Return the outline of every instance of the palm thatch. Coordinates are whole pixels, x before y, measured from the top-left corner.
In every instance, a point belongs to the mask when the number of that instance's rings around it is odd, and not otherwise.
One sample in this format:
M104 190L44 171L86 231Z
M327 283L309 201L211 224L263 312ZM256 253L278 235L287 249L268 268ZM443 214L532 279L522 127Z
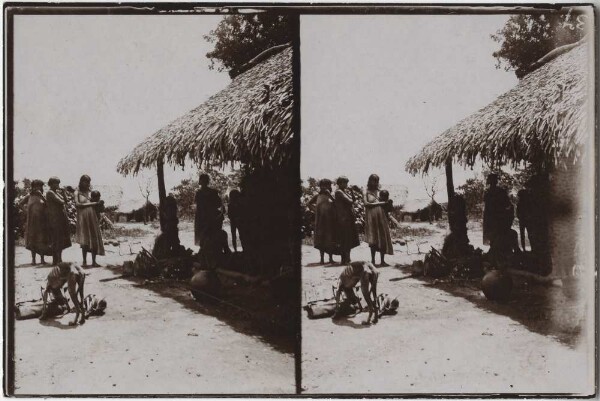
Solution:
M591 131L589 103L589 50L587 42L583 41L565 52L556 52L557 56L528 74L512 89L499 97L492 103L453 126L429 143L406 163L406 170L413 174L420 172L426 173L429 168L442 166L448 161L455 161L465 166L472 166L478 158L488 163L499 165L510 164L515 166L523 162L530 162L542 167L557 167L575 163L581 156L583 145Z
M292 82L292 47L286 46L281 50L255 65L240 74L223 90L210 98L203 104L172 122L135 147L133 151L119 162L117 170L124 175L135 174L142 168L154 166L161 160L174 165L183 165L187 158L198 164L222 165L235 162L247 163L252 166L277 165L288 160L292 152L292 117L293 113Z

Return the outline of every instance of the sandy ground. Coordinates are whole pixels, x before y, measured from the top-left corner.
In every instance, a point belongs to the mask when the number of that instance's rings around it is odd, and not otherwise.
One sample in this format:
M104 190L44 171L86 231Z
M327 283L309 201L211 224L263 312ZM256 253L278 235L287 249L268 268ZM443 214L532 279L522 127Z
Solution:
M105 316L90 318L83 326L69 327L67 322L75 316L70 314L58 319L41 322L36 319L15 322L15 378L17 395L50 394L169 394L295 393L294 355L282 353L260 339L237 331L216 317L203 314L201 307L196 307L187 291L182 290L177 296L163 296L161 292L151 290L138 282L116 278L115 266L135 258L130 253L139 251L142 245L149 249L155 231L140 224L140 228L149 230L143 237L132 239L121 238L120 246L106 246L106 256L97 258L102 268L87 268L86 291L107 298L108 306ZM50 266L30 266L30 255L22 246L16 249L16 301L37 299ZM75 244L63 253L64 261L81 261L80 248ZM193 248L193 234L188 228L179 234L183 244Z
M507 305L491 305L477 288L443 289L442 284L411 277L401 266L424 257L416 251L427 252L430 245L440 247L445 231L443 227L424 223L410 223L416 227L422 225L435 229L436 233L424 239L409 238L408 247L395 244L395 255L385 260L396 267L381 268L378 291L399 297L400 309L397 315L383 317L377 325L362 326L366 313L334 322L330 319L309 320L303 311L302 324L302 389L304 394L337 393L564 393L593 394L593 348L587 348L576 338L564 338L565 332L539 323L566 320L561 317L539 314L540 310L547 311L559 304L572 316L577 313L582 316L582 307L558 303L536 307L534 314L529 307L527 314L520 309L518 296ZM343 267L336 265L318 266L319 254L313 247L303 245L303 302L332 297L332 290ZM364 243L352 251L352 260L370 260L369 248ZM470 231L471 244L481 246L481 230L476 228ZM561 289L543 287L542 291L552 294Z

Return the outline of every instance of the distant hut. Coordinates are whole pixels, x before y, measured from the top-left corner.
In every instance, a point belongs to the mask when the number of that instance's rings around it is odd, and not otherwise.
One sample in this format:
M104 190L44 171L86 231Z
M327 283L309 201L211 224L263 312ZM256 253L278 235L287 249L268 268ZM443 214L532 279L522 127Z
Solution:
M116 221L116 213L115 213L122 201L123 195L123 191L121 187L117 185L93 185L93 190L98 190L101 194L101 199L104 200L105 214L112 222Z
M592 73L593 69L593 50L585 37L580 42L555 49L530 67L530 71L514 88L500 96L493 102L447 130L428 144L407 162L406 170L413 174L425 173L431 168L445 166L449 200L454 192L452 173L452 162L472 167L478 159L495 166L510 165L514 167L530 165L541 171L548 173L551 178L549 183L553 200L551 232L554 274L566 275L573 264L575 244L567 241L572 241L578 214L578 187L581 167L590 155L584 151L592 148L594 121Z
M144 222L144 219L149 222L155 221L158 216L158 209L152 202L148 201L147 203L143 200L135 200L131 199L122 202L115 211L115 221L122 222Z
M417 221L424 221L431 222L439 220L442 218L442 206L429 198L427 199L411 199L406 201L403 205L400 213L403 221L408 221L412 222Z
M243 166L244 176L240 185L249 211L246 221L244 252L263 275L275 275L284 267L294 266L299 258L296 252L299 188L299 143L293 134L293 99L292 48L290 44L273 47L260 54L241 68L228 86L201 105L164 127L137 146L131 153L119 162L117 170L124 175L135 174L142 168L157 167L159 198L162 205L166 196L163 174L163 162L176 166L183 166L187 158L199 166L209 168L238 162Z

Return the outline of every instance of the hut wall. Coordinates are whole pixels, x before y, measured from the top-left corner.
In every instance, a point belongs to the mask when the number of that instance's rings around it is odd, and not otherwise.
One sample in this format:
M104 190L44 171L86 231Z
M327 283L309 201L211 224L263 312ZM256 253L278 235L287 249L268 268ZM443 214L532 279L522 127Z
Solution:
M275 169L256 169L248 173L242 178L241 187L245 212L243 225L240 229L240 237L244 251L247 255L254 271L259 274L271 277L279 274L282 268L296 268L299 260L300 238L299 224L301 213L299 202L299 179L296 172L297 168L291 166Z
M581 211L579 207L579 200L580 166L572 166L565 170L557 170L551 176L550 188L551 202L549 221L549 232L552 260L552 275L560 277L570 275L576 262L576 256L578 244L581 240L580 235Z

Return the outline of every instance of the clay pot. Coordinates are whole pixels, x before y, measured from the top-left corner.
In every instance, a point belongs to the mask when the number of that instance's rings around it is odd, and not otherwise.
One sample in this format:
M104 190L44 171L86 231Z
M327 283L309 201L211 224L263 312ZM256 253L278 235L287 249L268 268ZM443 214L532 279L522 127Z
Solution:
M484 275L481 284L482 290L487 299L500 302L505 302L509 300L513 289L513 281L510 275L499 270L493 270Z
M193 297L199 301L204 301L213 299L221 295L222 287L221 282L216 272L211 270L201 270L192 277L190 281L190 286Z

